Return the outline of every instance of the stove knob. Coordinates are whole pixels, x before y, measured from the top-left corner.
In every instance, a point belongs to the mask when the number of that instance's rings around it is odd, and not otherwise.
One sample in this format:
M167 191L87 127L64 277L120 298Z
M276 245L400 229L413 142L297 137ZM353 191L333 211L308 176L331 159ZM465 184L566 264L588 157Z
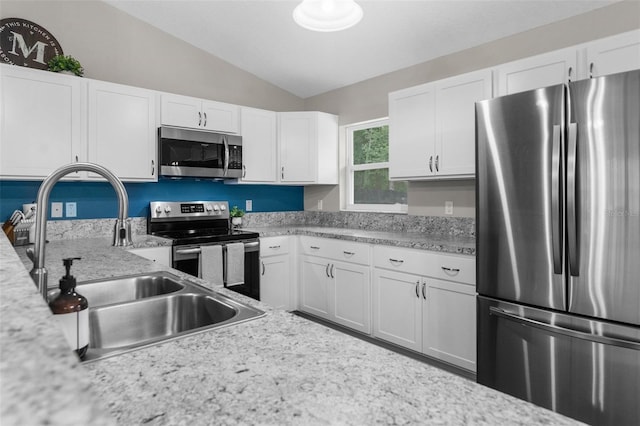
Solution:
M169 214L171 211L171 207L167 205L166 207L165 205L165 210L164 208L165 213Z
M225 211L226 209L226 207L223 203L221 206L220 204L220 209L221 211Z
M155 209L155 212L158 214L162 213L162 206L158 205Z
M213 210L217 212L219 210L220 210L219 206L216 204L213 205Z
M209 204L208 203L205 207L205 208L207 212L211 212L213 209L211 205Z

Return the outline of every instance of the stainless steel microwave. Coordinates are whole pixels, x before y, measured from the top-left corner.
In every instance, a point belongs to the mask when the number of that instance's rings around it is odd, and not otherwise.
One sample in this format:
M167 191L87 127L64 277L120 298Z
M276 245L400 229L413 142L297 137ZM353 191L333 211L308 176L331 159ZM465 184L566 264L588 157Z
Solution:
M243 173L242 156L242 140L241 136L212 132L164 126L158 128L158 160L160 176L170 177L225 178L241 178Z

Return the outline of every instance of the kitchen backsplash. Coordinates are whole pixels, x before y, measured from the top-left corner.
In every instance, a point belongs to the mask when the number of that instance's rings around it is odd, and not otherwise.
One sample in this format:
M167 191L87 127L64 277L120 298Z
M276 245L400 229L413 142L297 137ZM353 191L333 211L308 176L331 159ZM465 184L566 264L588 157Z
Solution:
M395 232L415 232L436 235L448 235L464 237L475 237L475 220L471 218L423 216L415 216L399 214L368 213L360 212L310 212L298 211L289 212L247 213L243 219L243 227L248 228L295 226L317 226ZM52 220L47 222L47 239L51 240L96 237L112 237L115 219L87 219L85 220ZM146 218L136 217L131 219L132 230L133 236L147 234Z
M308 211L300 212L247 213L243 221L243 226L248 228L255 227L296 225L309 226L318 226L357 229L396 232L415 232L432 234L475 237L475 218L427 216L416 216L401 214L355 212L325 212Z

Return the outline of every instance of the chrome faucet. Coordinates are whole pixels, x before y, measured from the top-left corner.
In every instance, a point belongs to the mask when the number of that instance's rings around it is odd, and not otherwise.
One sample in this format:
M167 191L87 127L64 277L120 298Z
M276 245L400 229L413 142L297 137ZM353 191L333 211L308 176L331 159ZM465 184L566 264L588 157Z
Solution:
M113 246L128 246L132 244L130 219L128 219L128 197L125 187L118 177L104 167L93 163L73 163L61 167L50 174L42 183L38 192L36 217L35 240L34 248L28 250L28 254L33 262L33 268L30 274L43 298L47 301L47 271L45 267L46 223L50 193L54 185L63 177L72 172L85 171L96 173L105 178L113 187L118 197L119 203L119 213L115 226L113 242Z

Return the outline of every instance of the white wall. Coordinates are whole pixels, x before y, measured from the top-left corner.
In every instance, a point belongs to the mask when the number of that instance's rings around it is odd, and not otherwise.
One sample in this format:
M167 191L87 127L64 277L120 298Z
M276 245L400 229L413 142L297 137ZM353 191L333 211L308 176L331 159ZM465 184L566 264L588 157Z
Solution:
M304 103L302 99L208 53L157 29L101 1L91 0L62 1L2 0L0 4L0 18L18 17L29 20L41 25L54 35L67 55L71 55L80 61L84 68L86 77L151 89L278 111L304 109Z
M462 51L309 98L305 100L305 109L324 111L339 115L341 125L349 124L388 116L388 93L397 90L467 72L490 67L515 60L640 28L640 1L633 0L618 3L571 18ZM454 216L474 217L475 213L475 185L473 181L410 182L408 196L409 214L443 216L444 212L444 201L454 201ZM340 210L340 196L339 191L324 187L320 189L305 189L305 209L315 209L318 198L322 198L324 210Z

